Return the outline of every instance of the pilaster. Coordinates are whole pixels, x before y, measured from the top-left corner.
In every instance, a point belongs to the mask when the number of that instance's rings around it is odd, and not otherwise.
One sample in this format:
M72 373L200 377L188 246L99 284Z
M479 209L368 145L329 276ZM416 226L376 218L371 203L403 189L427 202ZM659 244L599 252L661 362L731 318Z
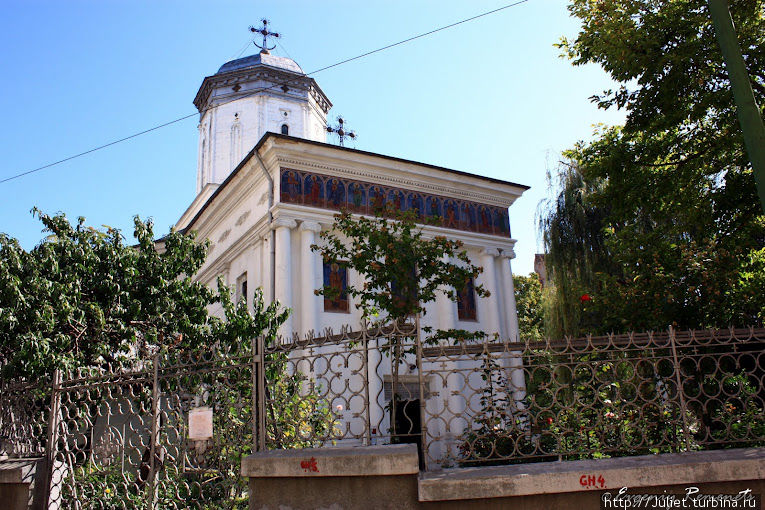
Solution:
M272 228L275 232L275 294L274 298L285 308L293 308L292 291L292 275L291 230L295 228L297 224L294 220L286 218L275 218L272 223ZM279 333L285 340L290 339L293 331L293 318L291 314L280 329Z
M319 328L318 319L319 313L319 296L316 296L314 292L317 280L315 259L318 255L312 251L311 247L316 241L316 233L321 232L321 226L318 222L308 221L303 221L300 225L299 229L300 233L300 253L301 281L305 288L301 293L300 299L301 313L300 326L301 334L304 335L312 330L318 334Z
M496 248L484 248L481 252L480 256L481 264L483 271L479 278L479 282L490 294L489 298L480 299L484 311L483 316L478 318L487 334L492 335L501 333L501 312L497 293L496 262L499 253Z

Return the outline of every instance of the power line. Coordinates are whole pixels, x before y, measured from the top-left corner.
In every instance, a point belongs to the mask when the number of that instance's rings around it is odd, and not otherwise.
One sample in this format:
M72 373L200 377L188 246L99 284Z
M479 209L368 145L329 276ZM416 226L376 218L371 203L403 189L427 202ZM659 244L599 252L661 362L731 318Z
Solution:
M253 42L252 39L248 39L248 40L245 44L234 56L229 59L231 60L238 59L246 50Z
M0 184L37 172L112 146L182 121L237 100L275 88L285 86L304 77L301 76L295 79L254 90L248 93L225 102L210 106L199 112L195 112L169 121L113 141L70 156L33 169L22 172L0 180ZM492 10L431 30L361 54L309 72L304 76L310 76L327 70L386 50L433 34L519 5L527 2L530 0L519 0Z

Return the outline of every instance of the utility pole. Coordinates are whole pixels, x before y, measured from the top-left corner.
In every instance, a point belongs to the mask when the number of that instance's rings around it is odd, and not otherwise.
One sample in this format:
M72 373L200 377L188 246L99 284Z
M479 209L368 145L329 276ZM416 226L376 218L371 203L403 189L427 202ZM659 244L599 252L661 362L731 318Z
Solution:
M709 9L715 29L717 39L721 49L730 81L736 107L737 114L744 138L745 146L752 165L760 201L765 213L765 129L753 91L750 80L736 35L727 0L708 0Z

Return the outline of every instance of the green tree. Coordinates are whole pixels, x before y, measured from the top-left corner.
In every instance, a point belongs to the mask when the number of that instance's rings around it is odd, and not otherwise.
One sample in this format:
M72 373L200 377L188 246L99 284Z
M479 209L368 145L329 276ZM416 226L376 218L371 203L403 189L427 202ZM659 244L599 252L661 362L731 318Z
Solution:
M520 336L522 340L537 341L543 339L544 321L542 297L542 288L540 282L539 277L536 273L532 273L526 276L520 275L513 275L513 281L515 289L515 294Z
M565 154L556 196L544 206L540 224L545 240L551 285L546 320L551 334L612 330L663 328L671 324L684 327L748 325L760 319L765 301L742 284L735 293L730 290L743 273L760 266L751 262L765 243L765 221L759 207L754 181L737 122L729 84L705 0L605 0L598 2L574 0L568 8L583 26L575 39L563 39L560 45L575 65L600 64L620 86L592 97L599 106L625 108L628 117L623 128L598 128L592 142L578 144ZM765 97L765 21L763 0L732 1L731 9L760 105Z
M205 261L206 243L196 243L193 237L172 232L163 239L163 250L155 247L151 222L135 218L135 235L138 245L127 245L120 231L109 227L99 230L85 225L85 219L81 217L73 226L63 214L49 216L35 209L34 213L40 220L49 236L30 251L23 250L16 239L0 233L0 360L4 374L32 378L50 375L55 368L71 370L78 367L110 364L115 367L124 365L161 347L195 348L208 342L215 319L208 316L207 306L216 301L216 293L191 278Z
M453 302L458 299L458 290L464 289L470 280L478 277L483 269L471 263L461 241L448 239L442 236L426 237L416 222L417 218L409 211L402 213L391 210L377 213L375 217L356 217L347 212L336 215L332 229L321 232L322 245L315 245L311 248L320 253L324 260L355 271L363 277L363 284L348 286L347 293L359 301L365 320L402 324L410 317L425 314L425 305L435 300L438 291L443 291ZM428 328L422 328L429 335L424 341L433 342L443 338L468 338L476 335L463 330L436 331ZM325 286L315 292L331 299L337 296L339 289ZM484 298L490 294L480 285L475 285L475 293Z

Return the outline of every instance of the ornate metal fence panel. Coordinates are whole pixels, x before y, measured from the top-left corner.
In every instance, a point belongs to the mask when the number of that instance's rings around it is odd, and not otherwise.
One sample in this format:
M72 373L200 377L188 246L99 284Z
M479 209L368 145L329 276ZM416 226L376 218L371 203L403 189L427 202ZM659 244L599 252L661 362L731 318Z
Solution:
M192 508L247 508L247 485L239 474L242 457L253 450L253 413L252 380L257 358L249 351L235 352L212 349L207 353L197 356L178 354L155 356L130 371L88 370L66 376L57 391L60 399L59 416L53 426L54 436L49 452L53 467L50 483L50 505L54 508L167 508L171 509Z
M361 446L394 442L421 442L419 388L415 351L414 331L411 325L397 327L382 327L353 331L345 329L335 335L330 329L321 336L310 335L304 338L295 338L288 342L280 341L264 348L262 424L264 442L261 449L336 446Z
M504 343L499 341L424 348L422 372L435 397L425 404L423 435L426 462L430 468L608 457L721 448L765 445L765 330L743 330L617 335L534 343Z
M20 382L2 381L0 385L0 456L17 457L41 457L45 455L47 443L47 427L51 402L51 396L50 385L41 385L29 382Z

